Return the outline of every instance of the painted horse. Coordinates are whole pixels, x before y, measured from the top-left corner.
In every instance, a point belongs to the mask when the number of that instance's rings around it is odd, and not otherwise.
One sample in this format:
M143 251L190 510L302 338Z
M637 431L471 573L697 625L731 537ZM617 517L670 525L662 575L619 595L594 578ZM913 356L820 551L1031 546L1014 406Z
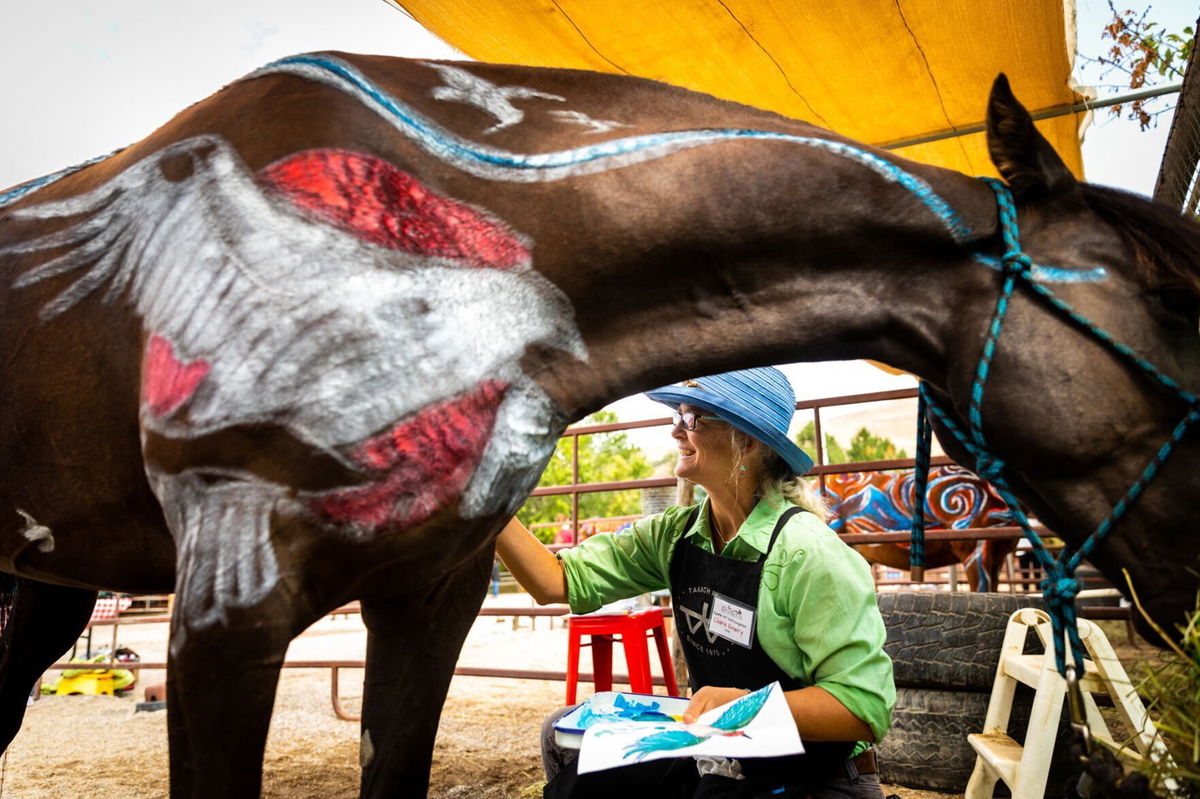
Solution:
M908 531L913 515L914 489L914 469L884 472L859 472L827 475L824 479L824 494L830 502L833 517L829 525L838 533L872 533ZM1006 503L986 481L959 466L939 466L930 470L924 505L927 529L960 530L976 528L1014 526L1014 521ZM929 542L926 546L925 567L938 568L963 564L971 591L996 591L999 584L999 573L1007 557L1016 547L1016 539L982 539L977 542L973 540ZM910 568L910 551L907 544L855 544L856 549L871 562L906 571Z
M0 193L0 348L0 570L18 576L0 662L0 738L16 735L31 683L84 628L98 590L176 593L169 649L168 704L172 797L256 797L274 692L288 641L325 613L357 597L368 632L361 745L362 796L422 795L439 715L461 644L486 590L495 534L533 486L565 425L619 397L701 373L798 360L873 358L920 375L959 424L968 417L970 388L1004 271L996 195L981 180L896 158L804 123L641 79L580 72L320 53L281 59L189 108L152 135L113 156ZM1005 344L994 353L981 423L1005 460L1005 477L1042 521L1069 542L1082 541L1146 466L1187 407L1020 291L1011 299ZM1200 388L1197 298L1200 237L1192 223L1140 199L1076 183L1001 80L988 106L991 155L1016 196L1025 249L1039 265L1029 274L1192 392ZM1180 620L1196 595L1199 440L1188 433L1091 560L1118 585L1123 565L1153 615L1166 626ZM949 454L969 464L963 447L946 438Z

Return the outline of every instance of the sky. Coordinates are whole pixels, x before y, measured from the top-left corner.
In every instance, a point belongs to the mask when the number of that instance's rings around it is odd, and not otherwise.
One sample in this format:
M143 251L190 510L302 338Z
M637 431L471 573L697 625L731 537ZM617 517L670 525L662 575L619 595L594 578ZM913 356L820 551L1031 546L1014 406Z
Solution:
M464 58L384 0L211 0L204 4L159 0L1 0L0 11L0 113L0 187L8 186L114 150L141 138L183 108L276 57L309 50L332 49L423 58ZM1151 193L1170 121L1168 114L1159 119L1158 129L1140 134L1135 125L1099 114L1086 133L1082 151L1087 179L1145 194ZM784 365L801 400L914 386L914 378L887 374L862 362ZM1100 52L1099 32L1109 16L1107 0L1077 0L1078 38L1082 52ZM1197 8L1193 0L1153 2L1151 17L1176 30L1195 22ZM662 416L663 407L636 396L612 405L623 419ZM666 443L661 428L634 436L645 447ZM1089 84L1095 75L1083 68L1078 82ZM1143 4L1121 0L1121 6Z

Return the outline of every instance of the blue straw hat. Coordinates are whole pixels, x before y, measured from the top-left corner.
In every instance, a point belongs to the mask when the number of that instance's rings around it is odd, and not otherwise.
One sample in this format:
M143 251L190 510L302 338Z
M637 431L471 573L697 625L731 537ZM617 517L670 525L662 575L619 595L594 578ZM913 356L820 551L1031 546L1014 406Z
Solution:
M814 462L786 435L795 410L795 394L786 376L774 367L760 367L703 377L645 392L648 398L676 409L685 403L711 412L737 429L764 443L781 456L796 475L804 474L810 470Z

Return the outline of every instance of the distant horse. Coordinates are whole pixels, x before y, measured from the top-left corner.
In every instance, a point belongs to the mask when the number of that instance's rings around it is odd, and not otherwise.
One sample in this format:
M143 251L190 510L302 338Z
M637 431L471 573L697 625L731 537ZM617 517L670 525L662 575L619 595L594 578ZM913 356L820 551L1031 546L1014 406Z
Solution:
M832 503L833 519L829 525L838 533L864 533L908 531L913 514L913 469L885 472L864 472L826 475L825 493ZM1012 526L1014 521L1007 505L989 484L965 469L955 466L941 466L931 470L925 502L926 529L961 529ZM1016 539L984 539L979 541L931 541L926 546L926 567L935 568L964 564L971 591L996 591L1004 560L1016 547ZM854 547L870 561L901 570L909 570L909 547L901 544L861 544Z
M572 71L323 54L283 58L184 111L150 137L106 159L0 193L0 469L0 569L19 576L0 663L0 739L15 736L33 680L84 628L97 590L176 593L167 679L172 797L256 797L275 687L289 640L340 603L359 597L369 635L361 741L362 795L377 797L424 793L437 723L456 658L488 584L495 534L532 488L566 425L618 397L698 374L794 360L873 358L925 377L953 421L966 419L972 380L1002 276L996 198L984 182L851 143L812 125L645 80ZM1017 492L1056 534L1078 544L1141 472L1183 413L1180 400L1017 291L992 368L982 421ZM1025 247L1039 265L1031 275L1193 392L1200 386L1196 267L1200 233L1175 213L1119 193L1076 183L1001 80L988 107L992 157L1017 196ZM1091 560L1117 584L1124 565L1156 618L1171 625L1191 606L1197 584L1200 441L1190 432ZM971 464L963 447L942 438L955 460Z

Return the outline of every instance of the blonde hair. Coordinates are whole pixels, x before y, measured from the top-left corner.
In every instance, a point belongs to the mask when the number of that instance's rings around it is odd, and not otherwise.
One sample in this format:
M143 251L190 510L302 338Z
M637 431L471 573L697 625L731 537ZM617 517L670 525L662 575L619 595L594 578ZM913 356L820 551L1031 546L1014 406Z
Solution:
M801 476L793 474L791 468L780 455L768 446L759 442L757 465L760 472L760 478L756 493L774 506L784 503L792 504L815 515L824 522L830 517L830 509L824 497ZM730 479L737 483L744 469L745 441L751 436L730 426L731 443L737 454Z

